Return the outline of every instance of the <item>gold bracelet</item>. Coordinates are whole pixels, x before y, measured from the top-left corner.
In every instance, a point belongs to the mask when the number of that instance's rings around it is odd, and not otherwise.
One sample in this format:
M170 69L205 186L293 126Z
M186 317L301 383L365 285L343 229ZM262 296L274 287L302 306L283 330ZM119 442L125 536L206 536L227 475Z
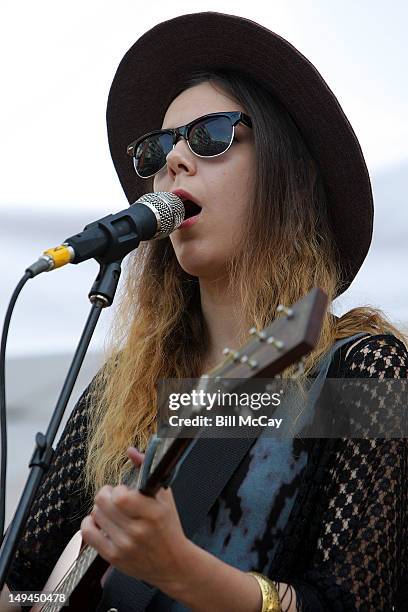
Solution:
M278 592L275 586L272 581L263 575L259 573L250 571L248 574L252 575L257 581L261 590L262 596L262 605L261 612L281 612L280 600Z

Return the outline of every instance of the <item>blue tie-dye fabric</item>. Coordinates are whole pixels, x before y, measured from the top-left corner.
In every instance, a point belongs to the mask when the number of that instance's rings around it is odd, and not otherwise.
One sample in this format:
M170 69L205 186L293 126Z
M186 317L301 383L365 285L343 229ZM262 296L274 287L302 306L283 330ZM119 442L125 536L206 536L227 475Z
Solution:
M307 460L307 453L304 449L298 456L294 449L293 440L276 440L262 435L250 450L245 476L240 469L237 476L243 479L236 492L227 487L217 504L215 521L213 511L209 514L205 523L193 539L196 544L237 568L248 571L254 567L266 574L282 531L287 521L297 494L300 477Z

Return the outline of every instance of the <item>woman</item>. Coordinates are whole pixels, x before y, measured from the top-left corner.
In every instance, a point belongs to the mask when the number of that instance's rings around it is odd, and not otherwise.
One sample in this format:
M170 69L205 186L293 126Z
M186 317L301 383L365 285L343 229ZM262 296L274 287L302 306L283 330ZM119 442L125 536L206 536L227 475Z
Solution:
M224 346L237 350L248 338L249 327L264 328L276 317L278 303L293 304L316 285L324 289L332 300L349 286L366 256L372 234L372 198L367 170L356 137L335 98L313 66L283 39L250 21L214 12L183 16L157 26L138 41L121 62L110 92L107 118L112 158L130 204L148 191L176 192L199 205L201 212L194 220L161 241L145 243L129 263L127 283L117 318L117 340L107 364L72 415L61 440L52 467L43 482L8 581L10 589L40 588L65 543L81 524L84 539L121 572L159 588L146 610L171 610L389 610L397 606L407 568L406 538L407 534L407 440L314 440L310 446L295 440L286 459L272 440L264 448L263 462L271 486L255 493L261 461L253 448L243 460L193 539L185 536L170 487L149 498L120 484L131 464L141 465L143 451L156 428L155 383L159 378L200 376L221 361ZM377 311L359 307L338 319L327 311L318 348L306 359L306 374L318 370L326 356L330 361L329 377L407 378L408 354L396 331ZM150 135L151 130L169 130L188 125L183 137L166 132ZM114 581L109 578L112 597L108 606L116 607Z

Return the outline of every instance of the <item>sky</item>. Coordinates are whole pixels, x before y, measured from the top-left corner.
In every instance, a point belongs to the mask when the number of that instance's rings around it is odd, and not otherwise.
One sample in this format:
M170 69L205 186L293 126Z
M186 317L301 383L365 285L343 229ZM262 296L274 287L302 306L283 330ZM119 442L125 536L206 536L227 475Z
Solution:
M55 210L90 209L97 211L114 210L126 203L113 169L106 138L105 111L108 92L116 68L123 55L138 37L159 22L185 13L213 10L241 15L254 20L284 36L315 64L339 99L359 137L370 171L408 158L408 124L406 117L408 89L406 73L408 3L396 0L390 3L379 1L276 0L272 2L192 1L141 3L133 1L72 0L68 3L44 0L35 1L3 0L0 18L0 43L2 88L0 122L1 207L14 206Z
M393 315L408 320L398 284L403 277L406 294L405 267L407 245L400 231L397 245L392 243L393 231L407 225L405 190L401 178L408 162L408 87L406 77L408 3L396 0L389 3L381 1L287 0L246 2L225 0L140 3L135 1L73 0L69 2L2 0L0 16L0 46L2 95L0 101L0 212L4 220L0 232L6 256L1 263L0 313L3 317L6 302L25 267L37 258L42 250L81 230L86 223L126 207L127 203L114 171L107 142L105 122L106 100L115 71L123 55L139 36L159 22L187 13L211 10L239 15L255 20L286 38L314 63L338 98L360 141L373 182L374 192L380 188L376 259L389 286L383 303ZM71 347L82 326L88 307L86 295L97 270L94 263L89 262L79 271L72 265L55 281L41 277L20 299L10 346L17 352L31 351L39 345L38 336L49 334L42 350L56 350L56 346ZM374 301L378 291L378 266L362 270L361 282L346 297L343 307L356 305L360 299ZM397 189L392 217L387 210L388 185ZM50 322L57 322L59 313L71 318L63 330L54 331ZM382 253L391 257L391 246L396 249L397 267L386 265ZM381 180L383 176L399 177L395 185ZM382 231L387 231L387 241L382 240Z

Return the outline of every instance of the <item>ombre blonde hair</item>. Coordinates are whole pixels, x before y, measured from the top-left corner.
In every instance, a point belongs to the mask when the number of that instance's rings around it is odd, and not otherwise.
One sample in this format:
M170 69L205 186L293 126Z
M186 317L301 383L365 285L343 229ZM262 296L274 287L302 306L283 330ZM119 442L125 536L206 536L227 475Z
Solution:
M248 207L248 219L241 242L245 247L228 262L230 288L237 297L236 306L244 322L261 330L270 324L276 316L278 303L293 304L314 287L321 287L328 295L330 304L339 292L343 281L323 187L318 169L290 116L267 92L256 83L237 73L215 71L193 75L183 89L209 79L236 99L253 119L257 164L253 198ZM200 376L209 347L208 331L202 314L198 279L186 273L177 262L170 238L142 244L128 260L126 282L119 300L111 342L105 365L94 380L89 408L89 427L85 486L93 493L106 483L115 484L121 482L129 466L126 455L127 447L133 445L143 452L156 426L156 382L162 378L192 378ZM306 359L307 373L336 340L361 332L369 334L390 333L401 337L397 329L376 309L361 306L336 319L330 311L326 313L318 346ZM240 345L249 340L244 331L239 338ZM146 182L146 192L152 191L152 182Z

